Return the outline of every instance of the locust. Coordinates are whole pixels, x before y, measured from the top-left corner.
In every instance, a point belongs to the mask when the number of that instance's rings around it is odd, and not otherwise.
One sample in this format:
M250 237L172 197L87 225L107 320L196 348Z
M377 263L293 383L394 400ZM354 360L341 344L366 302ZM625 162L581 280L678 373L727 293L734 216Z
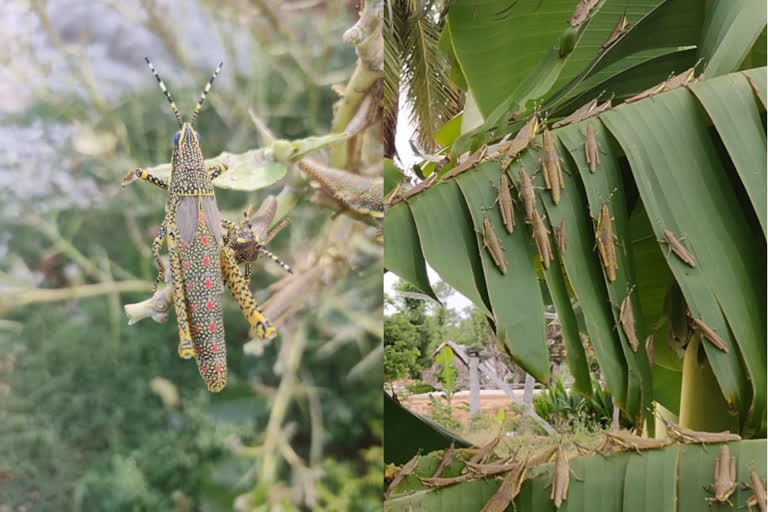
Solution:
M442 473L448 465L452 460L455 452L455 443L452 441L450 446L445 452L440 462L438 467L432 476L432 478L439 478Z
M690 83L694 80L695 74L695 69L698 62L697 64L690 68L676 75L673 75L665 81L665 92L671 90L684 86Z
M470 458L468 462L473 463L485 463L494 453L496 447L500 441L500 436L497 436L485 445L478 449L476 453Z
M529 120L519 131L512 140L505 145L499 148L499 152L504 154L501 165L502 172L506 169L515 157L520 153L532 142L536 135L539 125L538 113L534 113Z
M565 226L565 219L563 219L560 224L555 234L556 239L561 256L564 255L567 248L567 234Z
M639 341L636 334L635 320L632 307L631 298L631 289L630 291L621 303L619 319L620 317L620 322L631 347L633 352L637 352L639 345Z
M379 178L371 178L347 171L326 166L312 160L305 158L297 161L297 167L310 178L318 183L323 191L329 195L344 207L365 217L376 219L382 219L384 215L383 188L383 181Z
M618 268L615 246L616 236L613 232L612 227L613 218L610 214L608 205L604 204L597 222L596 232L596 240L603 265L609 282L614 282L616 279L616 271Z
M645 348L650 367L654 366L655 356L655 352L654 339L653 334L646 337L645 344Z
M692 444L702 444L721 443L742 440L738 434L727 432L704 432L696 431L682 427L660 416L659 417L666 426L668 436L675 441L679 443Z
M473 463L468 461L466 464L466 468L472 473L485 477L492 476L510 471L516 466L516 463L509 463L510 460L514 459L514 454L494 463L484 464Z
M498 194L496 200L499 204L500 211L504 225L509 234L513 233L515 225L515 215L513 201L510 191L511 186L508 178L506 172L502 172L500 178L498 189Z
M520 185L519 196L523 203L527 222L532 224L533 220L533 213L536 208L536 201L534 188L530 178L523 167L521 162L519 171Z
M585 158L590 170L590 172L595 173L600 160L599 154L600 150L596 138L596 134L592 122L588 122L586 126L586 133L584 145L585 151Z
M230 249L224 246L221 231L221 220L214 193L212 180L228 169L224 164L206 170L197 133L193 127L208 92L222 65L218 66L203 90L190 121L185 122L169 92L150 61L146 58L149 67L170 104L180 128L173 138L170 182L166 183L143 169L138 169L123 179L123 185L136 178L143 179L169 192L164 220L152 246L153 254L160 270L155 286L163 279L164 269L159 253L164 237L168 245L173 294L179 332L178 354L185 359L195 357L202 378L211 392L219 392L225 387L227 374L222 302L223 283L227 285L259 337L268 340L276 336L276 330L258 308L239 270Z
M600 0L579 0L570 19L569 18L568 24L572 27L577 27L584 23L590 16L591 12Z
M688 316L694 328L699 330L704 338L711 342L715 347L724 352L728 353L728 347L725 342L715 330L707 325L700 319L693 317L688 311Z
M626 7L624 12L612 30L607 39L599 49L598 51L603 51L609 47L623 35L627 30L629 25L628 20L626 16Z
M585 120L598 115L603 112L610 109L612 105L612 100L610 99L601 104L598 105L598 98L595 98L575 111L570 115L553 124L551 128L556 128Z
M678 258L691 267L696 267L696 262L694 258L682 244L674 235L670 230L664 228L663 232L664 238L663 242L667 244L671 252L673 252Z
M766 491L759 476L755 471L751 471L751 487L753 494L746 502L749 512L752 512L753 507L757 506L760 512L767 512L768 510Z
M418 461L420 457L420 454L416 454L406 463L405 463L389 485L385 493L385 497L389 495L405 477L409 475L413 472L417 465Z
M727 444L722 444L720 450L720 454L715 464L714 475L714 482L707 488L714 496L706 499L710 505L714 502L721 503L729 503L733 508L733 504L729 498L737 488L736 477L736 458L731 456L730 451Z
M562 504L567 498L570 480L570 474L572 471L569 466L568 459L561 445L557 447L557 454L554 467L552 483L551 484L552 488L550 497L554 503L557 510Z
M533 210L532 223L533 237L536 243L539 254L541 258L544 269L548 269L550 265L552 255L552 251L548 234L550 233L547 229L542 218L536 209Z
M442 178L443 180L453 178L470 169L484 158L487 152L487 145L484 144L476 151L468 156L463 162L458 164L452 169L445 174Z
M543 131L542 140L541 162L546 188L551 189L552 199L555 204L559 204L561 190L565 188L562 170L560 163L560 157L557 152L554 141L549 130L545 126Z
M483 231L484 247L487 248L494 262L502 274L506 274L507 268L507 262L503 252L503 248L500 244L493 228L491 221L486 217L483 218Z
M237 263L245 263L245 279L249 284L251 273L250 264L257 261L260 255L264 255L277 264L287 272L293 275L293 270L265 247L282 229L288 225L288 220L284 219L272 229L268 229L277 209L277 202L275 196L269 195L264 200L257 211L253 213L250 207L243 213L243 218L240 224L236 225L227 221L228 234L224 242L233 249Z
M636 436L627 431L613 431L601 430L605 437L605 442L596 450L604 453L609 447L614 446L618 447L622 450L634 450L639 454L642 450L662 448L668 444L668 440L647 438Z
M515 468L507 474L499 488L481 510L481 512L501 512L505 511L519 493L527 471L527 465L528 461L524 460L515 466Z

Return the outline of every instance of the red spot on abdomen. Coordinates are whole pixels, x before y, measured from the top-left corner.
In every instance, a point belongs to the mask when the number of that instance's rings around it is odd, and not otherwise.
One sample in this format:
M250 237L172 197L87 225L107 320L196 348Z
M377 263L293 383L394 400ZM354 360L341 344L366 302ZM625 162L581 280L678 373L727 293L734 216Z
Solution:
M193 286L192 282L187 284L187 289L190 290L192 290Z
M212 346L212 350L215 354L218 350L218 348L217 344L215 344Z
M186 250L188 247L188 246L185 242L181 247L182 250Z
M190 265L190 263L189 262L185 262L184 265L184 269L189 269Z
M220 364L217 363L215 367L217 372L220 373L221 371L221 369Z
M202 354L202 348L200 347L199 346L196 350L198 354Z
M206 279L205 284L206 288L210 288L212 285L212 283L210 279Z
M191 312L195 312L196 310L196 306L192 304L191 304L189 308Z
M205 265L209 265L210 261L209 256L208 258L207 256L203 258L203 264Z
M199 332L199 328L198 327L194 327L193 330L196 334L197 333Z
M211 322L209 326L209 330L213 332L214 330L215 332L216 327L214 322Z
M201 213L200 216L200 222L204 222L205 220L204 214Z
M213 303L210 301L208 301L206 305L206 306L209 311L213 309Z
M207 245L208 240L207 236L202 236L201 241L201 243L205 245L206 243Z

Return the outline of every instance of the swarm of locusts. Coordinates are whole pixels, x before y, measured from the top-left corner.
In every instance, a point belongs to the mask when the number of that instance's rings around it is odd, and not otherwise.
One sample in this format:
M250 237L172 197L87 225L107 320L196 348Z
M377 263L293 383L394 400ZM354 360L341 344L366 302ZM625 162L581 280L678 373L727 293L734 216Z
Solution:
M221 68L220 64L206 85L189 122L185 122L174 101L150 61L146 59L178 122L180 129L173 138L170 181L166 183L143 169L137 169L123 179L123 186L137 178L145 180L169 193L163 223L152 245L153 254L160 271L154 287L165 278L165 270L159 252L164 241L168 246L172 296L177 319L179 340L178 353L182 359L195 358L200 374L210 391L219 392L225 387L227 380L226 350L222 306L223 286L227 286L259 338L269 340L277 335L276 330L258 307L249 290L247 278L240 273L238 263L252 263L262 253L290 272L290 268L266 249L265 245L283 225L267 233L267 227L274 214L274 198L265 202L253 218L247 218L238 225L221 218L211 181L228 169L224 164L205 169L198 133L193 127L213 82Z

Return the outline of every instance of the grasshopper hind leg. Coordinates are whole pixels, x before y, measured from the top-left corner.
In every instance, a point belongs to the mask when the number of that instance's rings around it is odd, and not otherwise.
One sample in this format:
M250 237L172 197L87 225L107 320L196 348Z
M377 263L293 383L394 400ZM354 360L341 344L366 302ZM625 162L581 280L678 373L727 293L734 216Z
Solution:
M175 243L170 248L169 253L171 272L173 284L174 302L179 333L178 355L184 359L191 359L195 353L190 331L189 323L186 310L186 298L183 283L180 258Z

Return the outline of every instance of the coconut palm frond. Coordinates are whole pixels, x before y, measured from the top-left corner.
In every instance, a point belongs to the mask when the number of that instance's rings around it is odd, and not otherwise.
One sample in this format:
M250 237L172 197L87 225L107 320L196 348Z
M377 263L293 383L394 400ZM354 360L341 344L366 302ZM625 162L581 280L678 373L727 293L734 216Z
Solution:
M384 11L384 68L382 102L384 129L385 157L392 158L395 153L395 133L399 108L399 97L401 80L403 73L403 56L402 52L404 35L408 18L408 12L406 3L399 0L389 0Z
M413 120L418 128L417 138L419 143L426 152L435 150L434 133L460 109L460 92L450 81L448 74L448 64L438 47L441 30L438 14L430 7L426 7L421 12L411 12L406 24L402 50L403 62L405 69L403 79L408 85L408 97L413 106Z

